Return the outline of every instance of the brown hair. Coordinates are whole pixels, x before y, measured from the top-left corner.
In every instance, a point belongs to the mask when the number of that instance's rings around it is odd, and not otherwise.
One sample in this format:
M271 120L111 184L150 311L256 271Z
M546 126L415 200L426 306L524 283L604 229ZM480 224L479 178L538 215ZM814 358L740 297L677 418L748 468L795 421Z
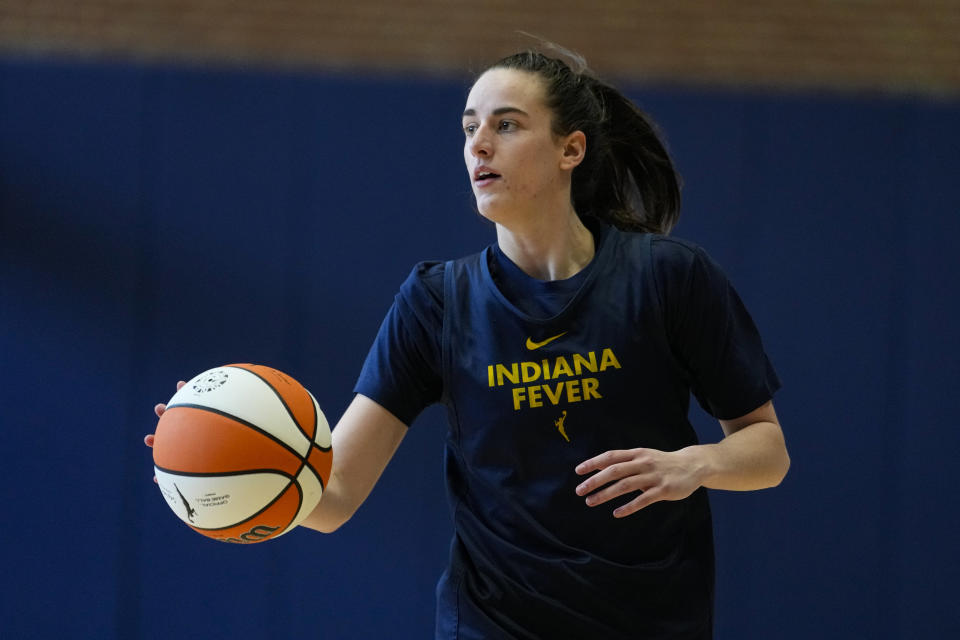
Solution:
M587 142L585 159L573 171L571 195L574 207L579 215L593 217L625 230L668 233L677 222L680 212L680 179L655 124L643 111L616 89L594 77L584 68L575 72L565 61L534 51L525 51L501 59L489 68L515 69L535 74L544 81L547 104L554 115L552 127L555 134L565 135L578 130L584 132Z

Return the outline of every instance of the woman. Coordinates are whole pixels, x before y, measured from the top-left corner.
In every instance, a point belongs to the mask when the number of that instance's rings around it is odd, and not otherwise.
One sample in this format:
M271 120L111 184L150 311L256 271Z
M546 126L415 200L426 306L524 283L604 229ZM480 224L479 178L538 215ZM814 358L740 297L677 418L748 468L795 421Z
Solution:
M322 500L303 525L329 533L347 521L368 495L417 414L430 403L443 402L449 414L445 464L455 526L450 563L438 586L437 638L711 638L712 631L713 547L706 488L751 490L778 485L790 464L771 398L779 384L752 321L721 271L696 245L665 237L679 215L679 182L666 151L646 116L614 89L539 53L522 53L503 59L477 78L463 112L464 157L479 212L496 224L497 244L456 262L419 264L404 283L369 354L356 387L357 395L333 431L334 469ZM691 390L720 423L726 437L716 444L699 445L687 417Z

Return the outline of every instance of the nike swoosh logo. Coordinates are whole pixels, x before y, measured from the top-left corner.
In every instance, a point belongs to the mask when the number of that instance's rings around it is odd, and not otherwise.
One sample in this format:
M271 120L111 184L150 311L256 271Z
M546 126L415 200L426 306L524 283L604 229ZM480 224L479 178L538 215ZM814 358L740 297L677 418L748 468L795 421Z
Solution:
M566 335L567 331L561 333L554 336L548 338L540 342L534 342L528 337L526 341L526 348L529 350L534 350L538 349L555 340L565 335Z

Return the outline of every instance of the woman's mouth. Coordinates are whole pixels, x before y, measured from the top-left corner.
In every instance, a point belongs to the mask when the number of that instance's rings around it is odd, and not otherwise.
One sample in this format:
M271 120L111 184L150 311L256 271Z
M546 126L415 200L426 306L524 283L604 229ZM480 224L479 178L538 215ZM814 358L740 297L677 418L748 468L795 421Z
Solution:
M474 182L476 186L483 187L492 183L501 177L499 174L482 168L474 173Z

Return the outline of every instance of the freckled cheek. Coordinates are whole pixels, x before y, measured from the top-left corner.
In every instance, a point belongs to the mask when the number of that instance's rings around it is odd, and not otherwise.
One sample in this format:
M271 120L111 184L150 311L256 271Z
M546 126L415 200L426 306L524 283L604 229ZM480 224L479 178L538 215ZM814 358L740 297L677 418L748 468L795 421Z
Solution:
M523 180L516 184L512 185L514 194L520 196L531 198L535 198L539 197L548 191L552 190L547 176L536 174L534 175L529 175ZM510 185L505 185L509 189Z

